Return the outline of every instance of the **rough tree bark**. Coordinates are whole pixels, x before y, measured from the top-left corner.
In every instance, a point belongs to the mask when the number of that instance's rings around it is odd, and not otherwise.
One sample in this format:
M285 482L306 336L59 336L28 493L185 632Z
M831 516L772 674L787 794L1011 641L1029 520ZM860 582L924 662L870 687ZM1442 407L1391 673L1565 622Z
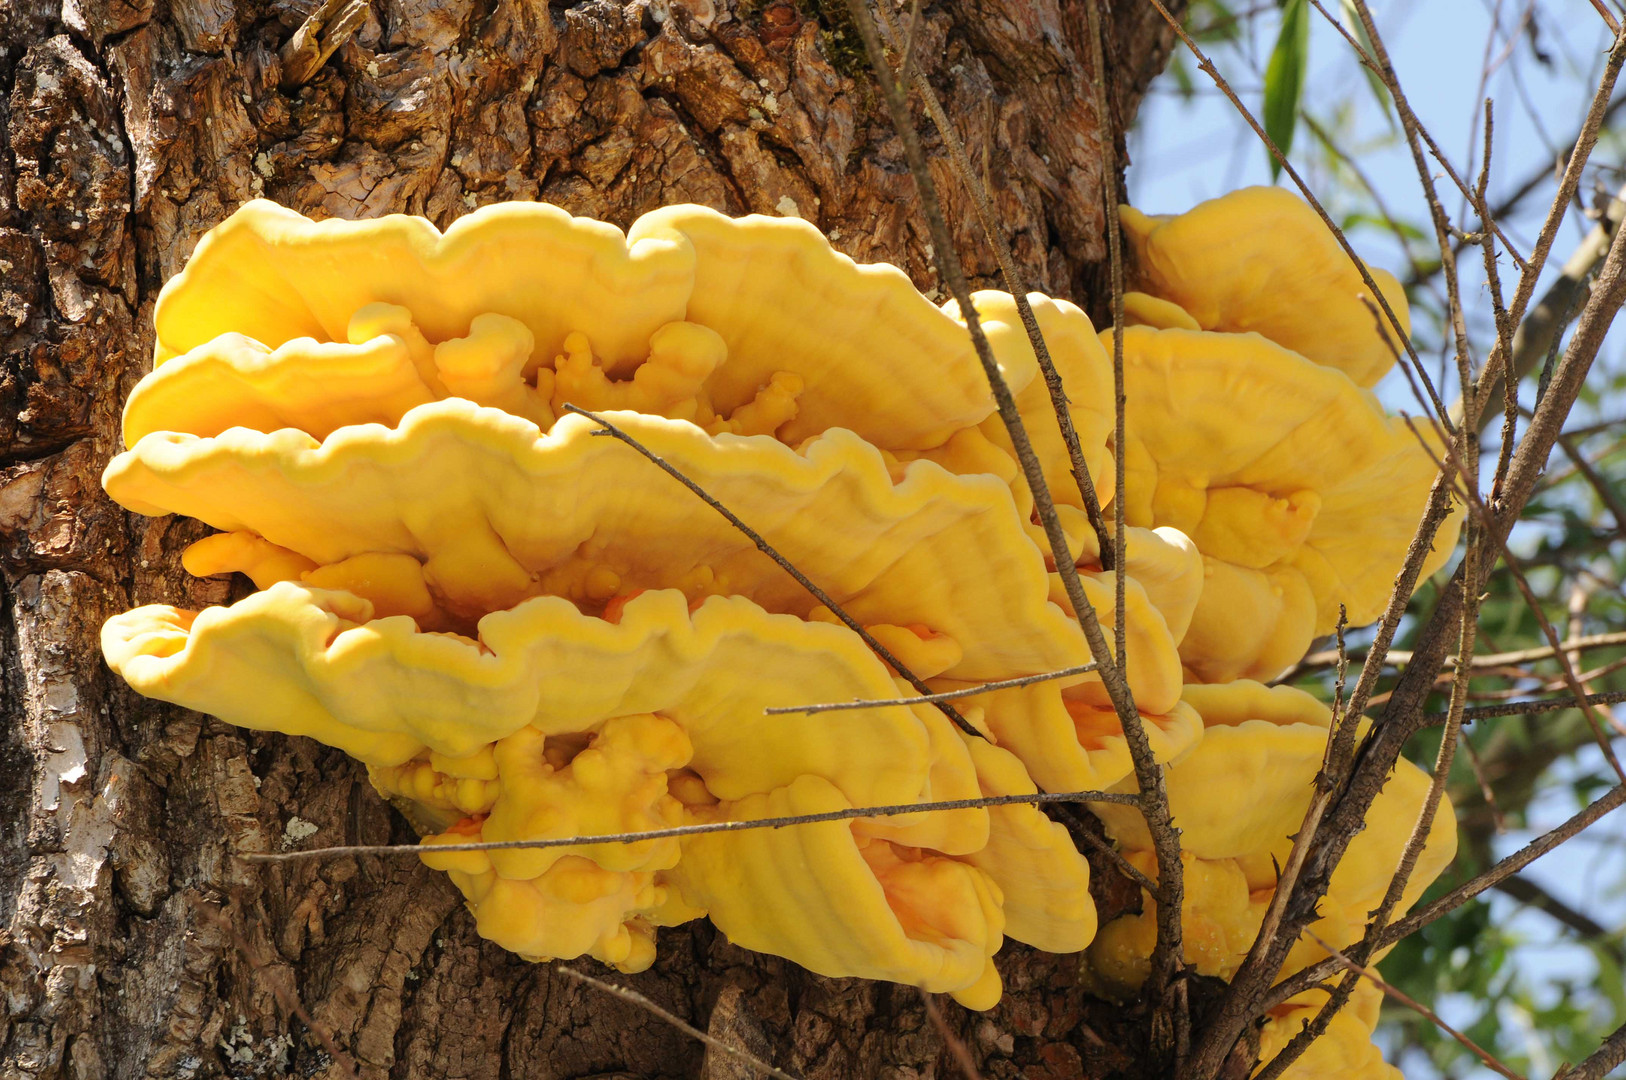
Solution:
M104 669L97 642L103 619L138 602L199 606L229 600L232 585L184 576L177 552L203 530L193 522L130 516L104 498L97 478L118 447L120 403L150 362L152 302L203 233L243 201L262 194L317 217L417 212L443 226L478 204L539 198L623 225L669 201L810 218L856 259L896 261L933 292L912 186L837 3L809 0L374 0L352 35L299 85L281 52L320 0L0 0L0 1004L0 1078L340 1076L293 1006L297 999L368 1078L736 1077L745 1074L647 1014L481 941L448 881L410 860L346 860L262 870L233 859L234 851L409 837L351 760L309 741L247 732L133 696ZM986 178L1019 259L1040 287L1101 310L1100 123L1092 110L1082 0L943 0L926 5L916 47ZM657 967L627 982L690 1020L808 1077L947 1076L957 1072L913 989L814 978L786 963L737 950L703 924L662 933ZM988 1078L1105 1075L1130 1061L1077 987L1077 960L1006 948L1006 1001L986 1016L944 1008ZM1111 14L1110 78L1121 129L1166 58L1170 42L1144 4L1120 0ZM991 285L994 267L942 155L933 159L974 278Z

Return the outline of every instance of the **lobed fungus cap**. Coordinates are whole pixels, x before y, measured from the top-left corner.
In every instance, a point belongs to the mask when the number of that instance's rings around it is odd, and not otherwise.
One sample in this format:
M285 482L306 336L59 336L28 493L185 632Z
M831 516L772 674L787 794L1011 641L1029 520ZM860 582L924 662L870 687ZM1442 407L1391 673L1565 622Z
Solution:
M545 436L527 421L454 399L416 408L394 429L370 425L343 428L321 443L297 431L256 432L235 428L211 439L155 432L110 464L103 481L114 498L139 513L185 513L227 531L246 530L325 567L369 553L403 554L421 563L424 583L448 617L464 624L538 594L564 595L589 608L647 587L680 586L693 601L715 594L742 595L771 610L808 615L817 601L725 519L635 451L613 439L590 437L598 425L580 416L565 417ZM727 505L740 507L777 548L862 622L926 628L958 644L952 675L992 679L1077 664L1088 652L1067 616L1047 601L1043 561L1012 513L1009 493L995 477L951 475L928 463L914 464L895 485L878 453L849 432L834 430L796 453L773 440L707 436L692 425L634 414L615 414L614 421Z
M1192 751L1168 767L1170 814L1181 833L1182 849L1204 860L1272 856L1284 860L1308 806L1324 755L1332 712L1325 704L1298 688L1239 680L1231 683L1187 686L1182 700L1201 717L1205 735ZM1379 897L1393 871L1428 789L1428 774L1403 759L1368 812L1366 829L1353 840L1340 867L1350 887L1368 888L1367 881L1376 882ZM1447 812L1438 815L1411 880L1413 896L1452 861L1457 847L1453 815ZM1114 804L1091 805L1111 834L1131 849L1151 849L1143 818ZM1248 791L1246 801L1229 797L1236 791ZM1121 787L1135 789L1130 778Z
M273 351L297 339L357 344L352 318L381 304L398 310L427 347L467 337L479 316L498 316L524 327L529 349L512 374L532 381L560 355L589 349L606 376L625 377L647 359L660 328L686 322L714 333L722 352L699 382L721 414L746 406L776 376L796 378L794 417L784 420L783 435L792 444L834 426L848 427L873 444L890 449L931 447L985 418L992 408L984 376L962 328L918 293L900 269L887 265L862 266L834 250L814 227L800 220L754 216L732 219L698 206L670 206L643 216L624 235L615 227L536 202L486 206L456 221L442 234L422 218L393 215L365 221L314 221L264 200L247 203L202 239L184 270L164 285L155 314L159 366L226 334L242 335ZM1030 366L1006 372L1016 387L1032 380Z
M682 858L672 875L686 902L704 909L733 943L757 951L783 956L819 974L879 979L916 985L930 992L949 992L969 1008L990 1008L1000 997L1001 983L991 958L1002 942L1003 923L998 890L980 869L897 841L864 837L861 826L836 821L685 838ZM698 820L750 820L848 809L852 804L831 783L807 775L788 785L698 813Z
M1298 196L1277 187L1251 187L1228 193L1176 216L1150 216L1129 206L1120 207L1120 220L1132 251L1143 299L1126 297L1126 309L1148 325L1239 333L1256 332L1323 365L1341 370L1360 386L1372 387L1393 364L1400 345L1383 338L1394 331L1380 307L1376 320L1368 302L1376 303L1355 265L1313 209ZM1389 272L1371 267L1369 273L1409 335L1410 319L1404 290ZM1189 322L1168 309L1174 305L1188 316Z
M1375 398L1336 371L1313 364L1256 334L1229 334L1128 327L1123 335L1127 411L1125 519L1136 526L1172 526L1190 537L1210 568L1219 563L1270 575L1297 574L1315 602L1311 634L1330 633L1344 604L1351 624L1370 622L1381 613L1438 471L1433 459L1404 422L1384 415ZM1204 591L1181 652L1188 666L1204 680L1277 676L1267 665L1310 644L1307 637L1288 648L1279 634L1267 636L1270 656L1207 656L1200 650L1217 636L1215 625L1279 625L1283 614L1224 607L1248 596L1233 579L1224 590ZM1448 557L1460 520L1453 518L1443 527L1422 572L1430 573Z
M281 583L229 606L193 613L154 605L116 616L103 627L103 647L110 666L139 692L214 715L239 726L315 737L373 765L398 766L425 751L461 760L530 725L545 735L592 731L614 717L657 713L681 725L694 751L688 764L720 798L734 798L788 783L805 772L826 776L859 805L913 802L930 789L933 763L947 754L968 778L973 772L944 715L929 706L895 706L835 712L805 721L765 722L763 710L771 706L898 697L899 686L857 636L842 628L768 614L742 598L711 598L691 614L680 592L649 591L626 605L618 624L584 615L559 598L538 598L482 619L480 640L418 631L409 618L370 619L370 604L349 594ZM981 817L970 811L962 824L975 847Z
M1282 1075L1282 1080L1403 1080L1400 1070L1384 1062L1381 1050L1373 1041L1384 992L1368 980L1360 979L1345 1007L1333 1016L1326 1029ZM1324 991L1313 990L1297 996L1270 1012L1260 1030L1260 1063L1269 1062L1319 1012L1327 997Z
M1197 746L1165 769L1170 812L1192 875L1185 899L1186 918L1208 929L1188 947L1188 960L1210 965L1203 972L1227 978L1248 952L1310 801L1327 744L1330 709L1298 689L1240 681L1228 684L1187 686L1184 702L1200 715L1206 730ZM1383 898L1429 792L1430 776L1409 761L1401 760L1368 811L1365 828L1351 840L1330 881L1311 932L1339 949L1363 936L1367 918ZM1143 911L1103 927L1089 955L1098 973L1119 993L1139 985L1155 938L1155 914L1149 897ZM1437 814L1400 899L1399 911L1407 909L1455 858L1457 835L1448 803ZM1150 836L1139 813L1117 804L1091 804L1107 833L1129 851L1146 853L1143 868L1155 873ZM1281 972L1284 977L1327 955L1324 947L1307 935L1293 946ZM1118 790L1136 790L1132 776Z

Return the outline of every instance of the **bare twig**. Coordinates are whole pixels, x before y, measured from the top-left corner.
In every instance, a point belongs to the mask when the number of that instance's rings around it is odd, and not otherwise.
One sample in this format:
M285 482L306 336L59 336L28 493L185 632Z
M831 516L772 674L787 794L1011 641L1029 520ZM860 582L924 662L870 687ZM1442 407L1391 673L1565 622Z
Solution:
M1473 878L1407 916L1396 921L1363 945L1375 951L1385 948L1439 919L1521 870L1563 843L1584 831L1610 812L1626 804L1626 784L1613 788L1556 828L1544 834ZM1261 1008L1271 1008L1305 990L1318 986L1338 970L1333 961L1323 961L1302 970L1271 988L1261 1003Z
M1626 1060L1626 1023L1614 1031L1595 1052L1576 1067L1561 1070L1554 1080L1602 1080L1617 1066Z
M1461 474L1464 482L1460 490L1466 497L1475 519L1483 527L1484 535L1494 543L1517 588L1549 644L1554 658L1559 662L1564 682L1574 696L1574 701L1593 729L1604 756L1621 780L1626 784L1626 767L1619 761L1597 716L1586 700L1587 694L1578 677L1571 658L1573 646L1567 647L1561 643L1555 630L1529 585L1520 562L1507 546L1506 539L1493 526L1492 515L1479 496L1475 479L1471 474L1463 471L1461 463L1449 445L1445 444L1450 466ZM1425 452L1435 455L1408 416L1406 421L1418 438ZM1465 571L1468 580L1481 579L1487 571ZM1474 593L1464 605L1470 609L1475 608ZM1470 438L1464 440L1471 447L1477 447L1477 440ZM1442 469L1447 466L1436 457L1435 461Z
M1431 832L1444 793L1457 747L1467 695L1471 660L1476 639L1479 596L1471 594L1461 610L1458 654L1470 662L1459 667L1453 682L1445 730L1442 736L1428 789L1398 864L1376 910L1372 912L1365 937L1371 939L1386 926L1399 903ZM1348 1000L1355 987L1356 975L1349 975L1331 991L1321 1009L1257 1075L1258 1080L1276 1080L1324 1031ZM1482 525L1474 519L1469 519L1463 572L1470 579L1476 579L1482 556ZM1477 487L1478 447L1477 435L1465 429L1459 433L1459 449L1467 458L1466 464L1458 462L1466 486ZM1358 944L1354 951L1362 963L1371 957ZM1468 389L1470 405L1474 398Z
M1460 1031L1445 1022L1430 1009L1390 984L1371 968L1358 963L1313 932L1307 931L1308 935L1330 953L1332 957L1354 974L1369 980L1387 996L1418 1013L1472 1052L1489 1068L1510 1080L1526 1080L1522 1075L1514 1071L1475 1043Z
M949 1026L933 994L921 987L920 994L928 1017L944 1042L966 1080L983 1080L974 1059L963 1040Z
M1610 238L1626 212L1626 188L1610 202L1604 215L1566 260L1557 277L1521 321L1507 346L1511 351L1514 384L1535 369L1542 359L1553 352L1579 303L1584 297L1587 281L1608 250ZM1505 375L1503 366L1490 367L1484 389L1482 421L1506 404L1504 397ZM1463 404L1459 401L1452 409L1453 420L1461 417ZM1516 406L1516 392L1510 396Z
M1299 118L1322 145L1344 165L1366 191L1381 219L1393 234L1404 256L1412 266L1412 283L1421 288L1425 283L1432 286L1432 272L1425 270L1412 248L1412 241L1399 221L1388 208L1379 189L1369 177L1355 156L1345 152L1334 140L1333 136L1310 112L1300 110ZM1444 306L1444 298L1434 289L1434 297Z
M1134 795L1113 792L1085 791L1062 793L1038 793L981 797L969 799L854 807L820 813L748 820L711 822L639 831L521 840L435 844L351 845L279 853L241 852L237 856L250 863L278 863L320 858L366 855L432 855L442 853L518 849L542 849L603 844L619 844L720 833L727 833L865 818L1025 804L1108 802L1138 806L1140 800Z
M340 1071L351 1080L360 1080L360 1073L352 1057L338 1046L327 1026L316 1020L305 1008L295 987L289 984L291 973L285 969L275 970L261 960L238 926L220 910L211 908L200 908L200 913L230 937L238 951L252 968L266 977L266 983L282 1008L300 1020Z
M931 696L934 692L832 598L766 541L763 537L691 479L629 434L600 416L566 402L561 409L582 416L600 425L603 434L623 442L674 478L727 520L753 543L757 549L770 558L863 640L872 651L923 695ZM951 706L937 701L937 707L958 727L967 734L981 738L982 734Z
M1264 1006L1257 1005L1280 969L1286 951L1282 946L1283 934L1277 933L1271 938L1257 937L1242 965L1234 972L1229 988L1199 1045L1192 1073L1200 1080L1214 1075L1244 1027ZM1361 717L1376 685L1387 652L1420 575L1421 567L1450 508L1450 486L1443 475L1436 477L1429 500L1412 541L1345 712L1353 718ZM1295 839L1295 847L1302 843L1306 852L1301 864L1309 864L1320 823L1340 795L1340 782L1347 786L1359 721L1341 724L1333 733L1332 751L1327 755L1333 766L1322 773L1334 779L1332 790L1323 800L1314 800ZM1295 881L1290 889L1277 888L1272 903L1281 895L1282 919L1299 889Z
M1442 419L1446 417L1446 410L1423 369L1414 345L1399 318L1372 277L1370 271L1354 251L1342 229L1333 221L1297 170L1281 151L1179 21L1160 0L1148 0L1197 59L1199 68L1205 72L1238 111L1335 238L1360 275L1368 293L1384 312L1395 338L1399 340L1429 396L1424 406L1431 406Z
M1179 912L1182 884L1178 842L1169 814L1163 774L1153 752L1124 670L1108 646L1096 613L1086 597L1038 457L984 333L948 229L920 140L909 112L907 98L888 65L876 24L864 0L846 0L846 5L861 39L914 179L940 275L960 310L1030 492L1064 589L1090 649L1125 736L1140 791L1140 807L1157 851L1162 897ZM1160 919L1158 951L1178 958L1178 916L1171 923ZM1170 973L1153 971L1153 987L1160 985Z
M1113 862L1114 866L1121 874L1147 891L1149 895L1156 897L1159 891L1157 883L1129 861L1116 846L1088 829L1076 814L1063 815L1077 827L1069 829L1069 836L1076 841L1082 841ZM1068 809L1069 804L1056 804L1062 810Z
M1315 794L1293 841L1287 860L1280 870L1263 920L1246 959L1259 957L1273 945L1282 917L1309 852L1322 817L1335 791L1335 756L1340 743L1339 734L1347 721L1352 729L1359 720L1349 721L1345 708L1344 693L1348 662L1345 639L1347 612L1341 603L1336 632L1338 662L1334 700L1322 765L1314 780Z
M1097 670L1097 663L1092 662L1050 672L985 683L963 689L908 698L865 700L797 706L770 707L763 710L766 715L780 715L797 714L808 715L827 712L935 703L975 696L993 691L1020 687L1085 674Z
M1110 304L1112 315L1112 357L1114 405L1114 451L1115 489L1113 531L1115 612L1115 660L1120 666L1127 667L1126 575L1124 568L1126 541L1126 498L1124 494L1127 455L1124 341L1124 300L1125 280L1117 180L1116 140L1105 72L1105 21L1101 17L1102 0L1091 0L1085 5L1102 160L1100 182L1109 258ZM1178 946L1180 917L1178 908L1166 915L1160 910L1158 943L1151 962L1153 972L1172 971L1177 958L1165 954L1167 949ZM1156 976L1153 981L1155 987L1164 977ZM1178 892L1169 898L1178 902Z
M1500 380L1502 386L1517 386L1518 376L1512 373L1516 360L1513 342L1516 330L1506 310L1497 262L1494 221L1485 199L1492 153L1493 111L1492 100L1485 100L1485 128L1482 172L1473 196L1482 225L1482 249L1487 285L1491 296L1496 337L1496 345L1490 363L1499 363L1495 369L1482 371L1470 387L1464 387L1459 403L1465 410L1471 402L1475 412L1475 421L1467 425L1477 436L1492 413L1491 397L1482 385L1487 375ZM1493 483L1497 487L1504 480L1516 442L1518 403L1516 393L1503 394L1503 424Z
M1315 918L1316 905L1408 737L1424 722L1422 708L1459 623L1465 591L1482 589L1483 578L1468 581L1460 570L1442 591L1434 611L1418 635L1414 661L1397 684L1379 721L1372 726L1322 825L1324 840L1310 856L1275 944L1256 964L1250 962L1237 972L1196 1053L1193 1074L1203 1080L1213 1076L1241 1032L1273 993L1268 988L1298 933ZM1607 330L1626 298L1626 247L1616 235L1590 299L1556 369L1546 396L1541 400L1514 455L1488 533L1502 540L1524 509ZM1547 224L1509 307L1510 318L1521 319L1539 268L1597 133L1597 124L1626 54L1626 36L1618 36L1602 83ZM1443 515L1446 482L1437 479L1430 506ZM1362 682L1377 678L1373 662L1363 670ZM1380 649L1372 655L1381 663Z
M1566 434L1559 437L1558 443L1559 447L1592 489L1615 522L1615 531L1621 538L1626 539L1626 506L1607 481L1576 447L1572 438Z
M1359 62L1377 76L1397 99L1404 96L1392 71L1385 72L1340 19L1335 18L1319 0L1310 0L1324 18L1344 39L1354 52ZM1431 154L1437 159L1445 173L1466 200L1473 201L1470 190L1435 142L1426 128L1418 122L1414 135L1426 143ZM1522 257L1509 239L1492 221L1489 225L1522 271L1527 265L1527 260ZM1425 196L1432 191L1433 175L1423 166L1419 166L1419 177L1425 189ZM1463 245L1477 241L1477 237L1452 228L1448 224L1448 232ZM1363 20L1363 28L1375 33L1375 27L1368 21ZM1452 244L1449 249L1453 255L1461 249ZM1374 44L1381 50L1381 43L1374 38ZM1408 132L1408 140L1415 136Z
M1435 232L1447 295L1447 317L1452 329L1460 384L1466 394L1472 383L1471 362L1465 321L1459 291L1459 282L1450 219L1440 202L1434 180L1422 147L1422 127L1392 67L1382 38L1364 0L1352 0L1354 9L1364 28L1372 55L1368 58L1360 42L1348 39L1359 56L1373 68L1389 91L1410 151ZM1454 425L1431 391L1430 399L1435 402L1436 414L1449 434ZM1318 0L1313 0L1328 22L1335 22ZM1466 197L1469 193L1459 179L1456 183ZM1419 364L1417 375L1426 378ZM1447 163L1446 169L1455 178Z
M1591 942L1612 953L1620 964L1626 964L1626 946L1610 939L1620 936L1584 913L1572 907L1529 878L1514 875L1496 883L1494 888L1512 898L1546 914L1565 927Z
M1116 140L1105 74L1105 21L1102 17L1103 0L1087 0L1085 7L1102 157L1101 184L1109 254L1112 319L1112 355L1114 386L1114 449L1115 489L1113 529L1116 663L1127 666L1126 575L1124 571L1126 533L1124 489L1127 451L1124 358L1124 270L1117 184ZM1140 789L1147 802L1143 809L1157 856L1160 886L1156 937L1146 989L1161 1011L1172 1011L1176 1071L1183 1071L1189 1046L1189 1015L1185 996L1165 1003L1165 995L1183 961L1181 920L1184 894L1184 873L1178 837L1169 818L1162 771L1154 764L1149 745L1136 748L1145 738L1140 730L1130 737Z
M1622 25L1600 0L1591 0L1591 4L1612 32L1619 33Z
M1570 138L1556 158L1556 166L1550 161L1528 174L1511 193L1502 198L1491 210L1492 219L1499 221L1508 218L1526 198L1546 182L1562 174L1565 162L1573 155L1579 140L1579 136ZM1626 108L1626 95L1609 101L1601 119L1605 125L1613 120L1622 108ZM1408 291L1423 285L1432 272L1420 267L1414 267L1412 278L1405 283ZM1462 251L1470 241L1460 239L1455 242L1456 250Z
M1460 727L1466 709L1456 711L1459 724L1459 740L1467 754L1474 778L1491 816L1494 829L1499 834L1507 833L1505 818L1484 770L1482 761L1467 732ZM1446 716L1449 721L1452 714L1448 709Z
M1471 666L1478 668L1501 667L1552 658L1556 651L1549 645L1505 652L1484 654L1470 658ZM1626 644L1626 630L1592 635L1564 642L1562 647L1564 651L1587 650ZM1326 650L1308 655L1300 666L1304 669L1323 668L1335 665L1338 658L1335 650ZM1405 650L1390 650L1384 660L1390 665L1405 665L1412 662L1413 653ZM1444 665L1454 668L1460 663L1460 657L1450 656L1445 659Z
M635 1005L676 1028L692 1038L776 1080L798 1080L798 1078L763 1061L746 1051L695 1027L636 991L600 980L573 968L556 964L554 970L567 977Z
M935 125L964 188L969 195L980 226L993 252L1006 288L1015 304L1046 383L1062 439L1069 456L1070 468L1092 529L1096 534L1103 570L1113 569L1113 546L1104 521L1098 493L1082 452L1082 447L1072 420L1068 397L1028 298L1028 284L1014 258L1008 242L993 211L986 190L972 165L963 143L924 71L913 71L913 84ZM891 0L877 0L876 10L889 37L896 41L899 35L888 7ZM900 72L904 82L909 79L907 46Z

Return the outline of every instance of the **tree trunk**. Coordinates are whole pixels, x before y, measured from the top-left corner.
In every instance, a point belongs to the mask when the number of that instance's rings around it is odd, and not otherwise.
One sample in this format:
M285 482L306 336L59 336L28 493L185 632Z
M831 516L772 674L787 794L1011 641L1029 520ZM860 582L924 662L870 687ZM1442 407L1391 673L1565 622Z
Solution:
M333 14L304 54L286 48L319 0L0 0L0 591L0 1078L342 1076L345 1057L367 1078L740 1077L748 1073L644 1011L481 941L450 882L411 859L359 858L264 869L233 858L236 851L412 838L350 759L311 741L250 732L134 696L103 667L97 633L106 617L141 602L197 607L231 599L231 585L184 575L177 553L206 530L187 520L131 516L102 495L98 475L119 446L120 403L150 362L152 302L203 233L243 201L262 194L315 217L417 213L441 226L487 201L539 198L625 227L642 212L673 201L812 219L855 259L902 264L929 295L935 287L912 185L838 0L609 0L377 0L331 56ZM924 8L914 43L991 190L1005 229L1035 286L1101 310L1100 129L1091 102L1082 0L948 0ZM711 1032L805 1077L951 1076L958 1070L913 988L813 977L787 963L736 949L702 923L661 933L656 968L622 981ZM1078 990L1077 959L1006 946L1004 1004L982 1016L942 1003L985 1077L1106 1075L1131 1062L1105 1011ZM1155 12L1126 0L1108 15L1115 122L1125 126L1170 46ZM985 285L995 269L945 157L933 158L968 268Z

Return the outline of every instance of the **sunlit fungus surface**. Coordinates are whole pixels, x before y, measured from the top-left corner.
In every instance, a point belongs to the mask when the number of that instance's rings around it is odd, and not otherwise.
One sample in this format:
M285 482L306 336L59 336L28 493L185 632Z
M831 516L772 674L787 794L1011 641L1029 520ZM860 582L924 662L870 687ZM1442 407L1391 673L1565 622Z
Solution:
M955 703L972 736L940 707L894 699L1043 674L1092 661L958 307L933 305L893 266L853 264L807 223L668 206L621 230L535 202L479 209L441 233L419 218L315 222L267 202L251 202L206 236L157 302L155 366L131 393L106 490L136 514L185 514L217 530L181 556L192 575L245 574L255 591L202 612L152 604L112 618L102 633L108 664L138 691L246 727L314 738L353 756L431 848L421 857L460 888L482 936L531 960L590 956L631 973L654 963L657 929L707 917L736 945L785 957L817 973L912 983L983 1010L1001 997L996 956L1006 936L1050 952L1077 953L1106 997L1133 993L1152 947L1154 902L1098 930L1088 865L1066 828L1030 804L860 816L781 827L540 848L433 851L462 842L552 840L1050 791L1135 790L1128 742L1098 672L982 691ZM1353 622L1376 617L1434 476L1428 453L1362 389L1382 367L1353 310L1359 290L1297 211L1260 192L1167 221L1127 216L1139 274L1124 338L1128 441L1113 445L1113 339L1066 300L1030 297L1064 387L1085 463L1108 510L1121 498L1129 527L1122 566L1109 571L1055 421L1049 391L1011 296L987 291L972 298L1053 492L1072 561L1109 639L1122 620L1128 682L1167 786L1187 858L1187 961L1200 973L1228 977L1247 950L1319 767L1328 713L1306 694L1256 685L1287 670L1346 607ZM1393 868L1427 781L1400 769L1335 878L1315 931L1335 946L1354 941ZM638 450L643 447L737 515L827 594L820 601L721 514ZM1101 804L1098 815L1132 863L1155 875L1144 824L1133 807ZM1455 839L1447 813L1419 863L1406 903L1448 863ZM1334 1034L1370 1048L1366 998ZM766 711L854 700L879 704L807 714ZM907 671L894 670L840 615L851 617ZM1291 970L1320 957L1306 937ZM1122 449L1126 486L1114 491L1114 454ZM1298 1016L1289 1002L1265 1038Z

